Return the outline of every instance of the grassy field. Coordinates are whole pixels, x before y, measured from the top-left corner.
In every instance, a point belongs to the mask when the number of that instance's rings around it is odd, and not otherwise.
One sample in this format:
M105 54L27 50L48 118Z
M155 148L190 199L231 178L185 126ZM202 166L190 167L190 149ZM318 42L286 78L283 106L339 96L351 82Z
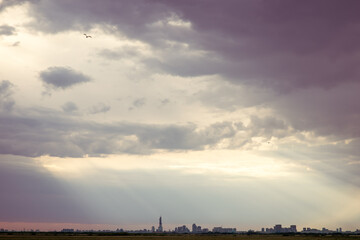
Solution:
M310 236L302 235L291 236L273 235L189 235L161 235L157 236L145 235L137 235L117 236L81 235L75 235L73 236L69 235L39 234L35 235L27 234L14 234L10 235L4 234L0 234L0 240L20 240L24 239L33 240L135 240L142 240L140 239L149 240L360 240L360 235L352 236L341 235L327 236L318 236L314 235Z

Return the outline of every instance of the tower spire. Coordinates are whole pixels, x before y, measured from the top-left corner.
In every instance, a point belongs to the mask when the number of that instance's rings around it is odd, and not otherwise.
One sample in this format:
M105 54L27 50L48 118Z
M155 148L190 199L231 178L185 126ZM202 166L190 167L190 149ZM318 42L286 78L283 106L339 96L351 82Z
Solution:
M158 232L163 232L162 219L162 218L160 215L159 222Z

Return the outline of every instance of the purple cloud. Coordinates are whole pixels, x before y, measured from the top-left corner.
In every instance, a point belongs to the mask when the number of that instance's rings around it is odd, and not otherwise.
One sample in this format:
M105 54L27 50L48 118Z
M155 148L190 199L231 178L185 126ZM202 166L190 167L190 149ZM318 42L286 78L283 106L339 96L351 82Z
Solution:
M70 30L85 30L101 24L107 32L106 26L112 26L112 32L115 36L120 33L146 42L163 54L163 59L144 59L143 63L156 70L182 76L221 75L229 83L241 86L251 86L252 93L245 93L246 98L235 97L237 92L232 89L218 88L211 92L205 91L198 95L204 102L210 94L215 107L232 110L242 106L260 105L272 109L280 118L299 131L313 131L317 134L327 136L331 133L345 137L359 137L356 125L360 111L356 105L357 99L356 94L349 88L349 92L342 90L348 86L357 90L360 74L358 66L358 58L360 46L358 25L360 20L357 10L360 6L359 1L323 0L285 1L275 0L263 1L231 0L220 3L214 0L204 1L164 1L160 0L110 1L80 0L75 2L66 0L64 1L30 1L30 11L36 19L32 26L38 30L52 33ZM64 89L89 80L86 76L69 69L55 67L41 73L42 80L51 87ZM106 49L99 53L104 57L115 60L129 53L112 49ZM190 24L190 28L176 28L169 24L174 17ZM167 45L168 41L188 44L188 50L184 50L180 44ZM194 49L205 52L197 56L186 54ZM259 93L261 97L252 96ZM13 1L14 4L23 1Z
M115 1L107 0L102 2L81 0L76 2L70 1L42 1L34 2L31 6L37 20L33 26L40 30L50 32L57 32L71 29L86 30L97 24L111 25L132 38L137 38L155 46L159 45L163 46L165 40L185 42L191 47L201 49L217 54L222 57L221 61L215 64L211 61L203 61L204 66L210 64L217 65L216 72L212 71L198 63L197 72L184 73L185 58L184 63L170 64L165 70L179 74L191 75L212 74L221 74L228 77L230 82L263 85L282 91L313 86L322 87L331 87L346 82L356 82L360 74L357 67L357 56L359 47L358 30L357 25L360 21L360 18L355 10L359 8L359 2L352 0L346 1L332 0L298 1L294 0L286 1L273 0L267 1L235 1L231 0L220 3L214 0L204 1L163 1L159 0L147 1L138 0L134 1ZM165 28L154 28L151 24L161 21L165 22L175 14L184 20L191 22L193 31L181 29Z
M40 78L46 86L52 89L67 89L75 85L77 85L81 83L89 82L91 79L87 76L81 73L76 71L69 67L49 67L49 68L45 70L40 73Z
M351 81L357 81L359 74L356 57L359 47L358 30L356 26L360 22L360 18L356 11L360 6L359 1L349 1L345 2L336 0L326 1L322 0L310 1L284 1L272 0L270 1L227 1L221 4L216 1L161 1L174 9L183 18L191 22L195 31L199 32L197 43L206 50L213 51L223 56L225 62L234 62L234 68L227 69L223 74L228 75L232 82L241 82L261 84L280 90L311 86L328 87Z
M13 114L0 114L0 131L2 134L2 138L0 142L0 154L7 154L31 157L36 157L46 155L62 157L82 157L86 155L95 156L110 154L150 154L160 149L169 151L184 150L200 150L210 146L210 147L225 139L233 137L236 132L236 127L230 122L225 122L211 125L200 131L195 124L177 125L158 124L158 125L122 122L109 124L93 123L85 121L76 121L66 116L66 114L43 110L42 112L24 113L20 116Z

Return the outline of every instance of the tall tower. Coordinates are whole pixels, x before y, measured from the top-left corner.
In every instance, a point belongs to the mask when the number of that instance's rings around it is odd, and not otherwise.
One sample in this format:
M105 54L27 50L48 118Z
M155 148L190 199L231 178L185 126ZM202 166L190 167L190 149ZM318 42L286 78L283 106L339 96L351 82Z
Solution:
M194 223L192 226L192 233L197 233L197 225Z
M158 232L163 232L162 219L162 218L160 215L159 222Z

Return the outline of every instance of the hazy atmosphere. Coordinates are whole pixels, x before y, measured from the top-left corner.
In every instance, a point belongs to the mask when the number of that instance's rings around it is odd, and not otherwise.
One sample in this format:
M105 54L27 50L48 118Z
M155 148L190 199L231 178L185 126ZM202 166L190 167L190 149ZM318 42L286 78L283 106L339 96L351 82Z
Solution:
M360 0L101 0L0 0L0 227L53 229L73 226L81 228L115 228L134 229L155 227L161 215L165 231L179 225L195 223L205 227L222 226L246 230L272 226L278 223L285 225L295 224L299 227L323 227L353 230L360 226Z

